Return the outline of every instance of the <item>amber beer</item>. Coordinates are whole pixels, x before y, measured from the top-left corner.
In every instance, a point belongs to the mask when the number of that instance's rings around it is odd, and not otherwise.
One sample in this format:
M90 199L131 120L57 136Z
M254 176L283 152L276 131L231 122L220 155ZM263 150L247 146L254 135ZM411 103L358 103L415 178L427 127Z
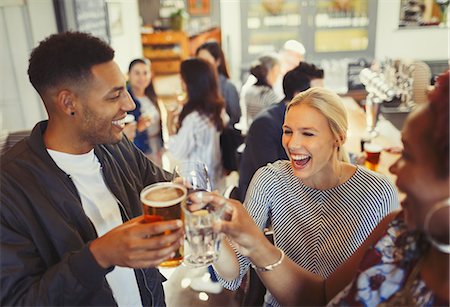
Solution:
M371 143L365 143L364 145L364 149L367 155L366 161L365 162L365 166L369 169L373 171L377 171L380 159L380 155L382 150L382 148L380 145Z
M143 189L140 195L141 201L143 206L144 220L149 223L153 222L180 219L183 217L181 206L182 201L186 198L187 192L186 188L182 185L170 182L162 182L153 184ZM183 247L181 247L172 258L167 260L160 264L161 267L177 267L183 260Z

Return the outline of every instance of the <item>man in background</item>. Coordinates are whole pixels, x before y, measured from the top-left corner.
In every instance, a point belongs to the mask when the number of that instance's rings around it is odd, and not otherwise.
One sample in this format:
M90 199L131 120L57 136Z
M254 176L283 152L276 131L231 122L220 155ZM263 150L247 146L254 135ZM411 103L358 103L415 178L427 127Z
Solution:
M283 79L286 73L291 70L298 66L300 62L304 61L306 51L302 43L298 41L294 40L289 40L284 43L282 47L279 51L277 55L280 61L280 73L272 88L279 100L278 101L282 100L285 96L283 86ZM244 83L241 88L240 95L240 105L242 112L240 121L238 125L245 135L249 127L246 125L247 116L246 103L245 98L245 94L250 87L256 83L256 78L250 73L248 77Z
M298 66L301 62L305 60L305 55L306 51L302 43L298 41L294 40L287 40L283 45L279 52L280 64L280 75L273 87L274 90L280 100L284 98L283 79L285 74L293 69Z

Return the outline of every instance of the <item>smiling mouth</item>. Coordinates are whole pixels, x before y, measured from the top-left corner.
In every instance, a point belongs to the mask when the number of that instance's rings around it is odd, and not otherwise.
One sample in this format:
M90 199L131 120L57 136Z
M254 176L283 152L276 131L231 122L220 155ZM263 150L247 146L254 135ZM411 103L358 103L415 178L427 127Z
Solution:
M307 155L291 155L291 158L295 167L300 168L304 168L311 159L311 156Z
M117 127L121 128L125 128L124 127L126 123L126 117L123 118L119 120L116 120L112 121L112 124Z

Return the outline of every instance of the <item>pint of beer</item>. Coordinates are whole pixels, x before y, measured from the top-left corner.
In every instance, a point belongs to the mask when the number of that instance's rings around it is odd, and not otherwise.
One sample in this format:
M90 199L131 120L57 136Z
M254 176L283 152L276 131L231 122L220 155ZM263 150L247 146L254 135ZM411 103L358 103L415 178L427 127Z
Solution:
M380 145L372 143L365 143L364 145L364 149L367 155L366 161L365 162L365 166L369 169L373 171L377 171L379 162L380 160L380 156L382 149Z
M181 204L184 200L186 198L187 192L186 188L182 185L170 182L163 182L150 185L143 189L140 195L140 197L143 207L144 219L147 223L178 219L182 219L183 215L182 213ZM183 247L180 247L173 258L167 260L160 264L161 267L175 267L182 263L183 257Z

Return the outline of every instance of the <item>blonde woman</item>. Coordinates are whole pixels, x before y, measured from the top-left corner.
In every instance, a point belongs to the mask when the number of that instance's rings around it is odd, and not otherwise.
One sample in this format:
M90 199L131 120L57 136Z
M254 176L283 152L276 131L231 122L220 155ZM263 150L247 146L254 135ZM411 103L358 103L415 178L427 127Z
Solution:
M269 225L274 229L274 244L285 252L288 257L305 269L326 278L358 248L382 219L390 212L398 206L397 192L393 184L385 176L348 163L348 157L343 147L346 137L348 123L345 108L337 95L323 88L312 88L295 96L288 106L283 126L282 142L290 161L278 161L261 168L257 171L250 184L245 201L246 208L258 226L262 229ZM234 290L238 288L242 279L250 265L249 259L237 253L239 264L239 270L225 262L234 263L225 257L215 267L218 273L227 279L219 278L225 287ZM268 291L265 298L265 304L269 306L280 306Z

